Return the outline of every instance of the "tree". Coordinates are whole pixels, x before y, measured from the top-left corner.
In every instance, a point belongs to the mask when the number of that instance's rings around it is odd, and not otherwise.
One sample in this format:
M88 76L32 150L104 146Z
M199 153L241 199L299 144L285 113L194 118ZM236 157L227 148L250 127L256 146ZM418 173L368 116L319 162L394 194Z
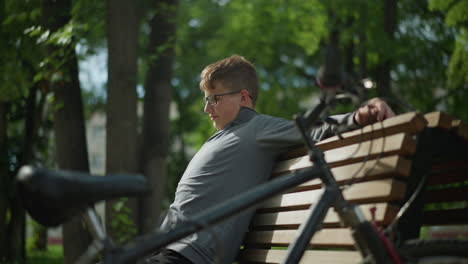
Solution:
M34 51L30 49L36 44L28 35L24 33L31 24L38 21L39 8L36 2L31 2L29 8L25 10L25 4L20 2L7 1L0 6L0 15L2 19L2 26L0 30L0 35L4 40L0 45L0 53L3 61L9 61L0 65L0 77L2 81L0 85L0 132L0 144L2 149L0 155L0 261L25 263L25 213L21 206L21 202L15 187L15 175L20 166L34 161L34 152L39 124L37 113L41 111L44 101L36 102L37 86L32 80L35 68L34 63L41 54L40 48ZM20 53L21 49L27 49Z
M464 105L468 97L467 89L468 85L468 28L467 23L468 19L466 15L468 8L468 0L452 0L448 1L432 0L429 3L429 9L435 12L440 11L444 12L445 20L445 25L454 31L455 38L453 40L453 44L454 48L451 51L449 64L446 72L447 80L446 84L447 88L447 96L446 103L449 112L466 120L468 119L468 113Z
M198 148L212 131L211 123L202 116L202 106L197 81L202 68L212 62L234 54L245 56L255 64L261 81L261 92L256 109L261 112L289 118L302 108L297 102L319 89L312 87L315 73L317 69L319 56L316 55L321 39L327 35L326 27L327 17L324 6L318 1L243 1L217 1L199 0L197 1L181 1L178 18L175 68L175 92L179 94L176 98L180 117L188 124L184 126L185 131L197 131L201 133L195 137L187 136L190 146L194 140ZM185 109L191 113L184 113Z
M139 19L140 14L138 1L134 1L119 0L117 1L107 1L107 28L106 26L108 53L108 74L107 97L106 150L106 174L119 173L135 173L138 171L137 164L137 95L136 91L137 79L137 59ZM112 225L112 221L118 220L114 211L114 203L106 202L106 225L107 229L110 234L116 235L116 227ZM131 212L130 221L137 224L137 200L131 199L129 206ZM120 234L122 235L132 237L135 233L130 225L124 232L131 230L130 234Z
M7 181L7 177L3 176L4 177L0 177L0 193L2 196L0 199L0 249L2 249L2 253L0 256L0 261L4 261L7 257L6 253L8 237L6 236L7 232L7 221L6 217L8 205L7 198L5 194L7 193L6 187L8 186ZM0 175L8 175L7 165L6 136L6 129L7 125L6 114L6 103L1 101L0 102Z
M48 93L39 89L41 83L36 83L30 90L26 101L24 125L25 129L24 136L21 159L20 160L20 166L32 164L37 159L35 153L38 149L38 142L39 138L38 131L42 127L44 107L45 107L45 99ZM36 249L45 251L47 247L47 229L41 225L41 228L36 229L38 237L36 241ZM19 234L18 236L25 238L25 234ZM21 217L25 218L24 211L21 213ZM17 207L21 207L19 203ZM24 221L21 225L25 225Z
M141 233L147 233L152 231L158 226L161 202L164 195L164 187L166 182L167 168L167 160L170 138L169 134L170 128L169 118L172 93L172 86L171 82L174 57L175 33L175 27L178 1L170 0L160 0L153 3L153 15L149 23L151 30L147 50L147 68L145 84L145 91L143 121L141 152L141 168L148 181L149 185L153 191L151 196L142 199L139 218L140 218Z
M57 110L56 108L54 115L54 130L56 142L56 153L58 166L62 169L89 172L85 133L84 126L83 111L78 79L77 63L76 58L71 60L66 65L68 69L71 80L67 82L59 83L53 86ZM87 248L91 240L87 232L83 228L81 221L81 217L78 216L63 224L63 234L65 263L75 263L78 258Z
M392 57L389 52L391 46L394 42L394 35L396 30L397 24L397 0L383 0L383 28L384 34L383 39L387 44L383 47L386 47L380 53L379 55L381 58L376 68L377 95L386 98L391 98L391 77L390 72L392 68Z
M60 169L89 172L86 141L84 125L83 108L81 96L80 86L78 78L78 64L75 49L75 44L73 36L67 33L73 30L71 20L71 13L72 5L71 1L62 1L44 0L42 3L42 12L44 20L44 25L46 29L55 34L57 39L51 38L47 48L50 53L49 75L45 76L51 87L54 94L54 128L57 164ZM65 263L74 263L87 248L90 242L90 237L84 229L79 216L63 224L64 255L65 259Z

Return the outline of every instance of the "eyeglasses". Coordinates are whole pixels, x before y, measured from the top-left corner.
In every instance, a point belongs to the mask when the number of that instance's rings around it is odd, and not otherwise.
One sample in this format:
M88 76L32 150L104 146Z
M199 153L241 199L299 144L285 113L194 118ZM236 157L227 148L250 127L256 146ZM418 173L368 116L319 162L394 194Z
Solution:
M216 94L210 95L203 98L204 106L207 103L212 106L216 105L218 103L217 98L218 97L226 95L234 94L239 93L243 90L237 90L239 91L227 92L229 93Z

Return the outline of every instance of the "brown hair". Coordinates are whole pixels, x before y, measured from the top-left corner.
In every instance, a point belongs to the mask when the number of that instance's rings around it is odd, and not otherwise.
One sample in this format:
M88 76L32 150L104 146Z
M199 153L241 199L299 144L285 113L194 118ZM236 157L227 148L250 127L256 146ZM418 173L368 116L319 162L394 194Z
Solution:
M210 89L215 89L214 84L217 81L221 82L223 86L227 87L229 90L233 91L241 89L244 89L248 91L252 101L253 106L255 106L258 94L258 88L259 84L257 74L254 65L243 57L238 55L234 55L211 64L205 67L201 74L200 88L201 90Z

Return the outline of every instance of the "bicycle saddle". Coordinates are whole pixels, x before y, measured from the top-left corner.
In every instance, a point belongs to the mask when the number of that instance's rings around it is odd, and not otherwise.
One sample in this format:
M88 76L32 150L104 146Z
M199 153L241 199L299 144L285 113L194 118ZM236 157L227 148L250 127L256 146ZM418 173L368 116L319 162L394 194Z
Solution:
M145 177L141 175L130 175L118 174L104 177L100 176L92 176L86 173L67 171L56 171L28 166L23 166L19 171L16 178L18 190L25 208L33 219L46 226L55 226L59 225L71 217L83 211L86 207L91 206L98 201L130 196L139 196L149 193Z

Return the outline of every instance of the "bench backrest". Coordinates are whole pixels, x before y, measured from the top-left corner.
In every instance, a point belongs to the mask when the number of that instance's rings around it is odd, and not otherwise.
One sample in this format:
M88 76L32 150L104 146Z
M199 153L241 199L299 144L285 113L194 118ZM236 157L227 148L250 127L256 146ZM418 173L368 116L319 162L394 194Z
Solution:
M435 169L447 167L454 168L455 164L460 168L467 165L466 159L458 161L452 157L448 160L441 158L440 148L432 150L430 155L420 155L432 134L432 130L465 145L468 138L465 122L451 120L448 116L438 112L422 115L414 112L401 115L357 130L344 133L341 138L333 137L322 141L317 144L325 152L325 157L337 181L343 186L345 197L360 206L367 219L373 219L381 226L387 226L392 222L404 201L408 199L422 176ZM268 200L258 209L251 222L239 260L243 263L249 262L262 263L279 263L284 257L286 252L285 248L295 239L298 226L304 222L310 206L316 203L322 193L320 180L316 179L303 184L285 193ZM349 228L340 226L337 214L330 208L324 221L323 227L310 242L311 248L332 248L340 250L308 250L303 258L304 263L311 258L317 263L357 263L361 257L354 249L354 242L351 237ZM468 201L466 193L467 186L459 183L468 180L468 170L456 170L451 171L452 178L446 177L446 171L440 170L439 174L431 173L428 182L429 186L444 184L447 188L426 188L423 197L429 197L428 203L462 201ZM274 169L272 177L279 177L292 171L313 165L306 154L305 148L285 153ZM432 217L429 221L412 220L399 228L403 231L418 228L417 236L422 224L468 223L467 219L452 218L450 222L442 216L451 213L439 206L437 210L424 211L424 217ZM411 216L423 214L421 209L425 202L420 198L416 209L409 211ZM457 213L468 211L468 202L463 206L458 204ZM416 155L429 157L417 159Z

